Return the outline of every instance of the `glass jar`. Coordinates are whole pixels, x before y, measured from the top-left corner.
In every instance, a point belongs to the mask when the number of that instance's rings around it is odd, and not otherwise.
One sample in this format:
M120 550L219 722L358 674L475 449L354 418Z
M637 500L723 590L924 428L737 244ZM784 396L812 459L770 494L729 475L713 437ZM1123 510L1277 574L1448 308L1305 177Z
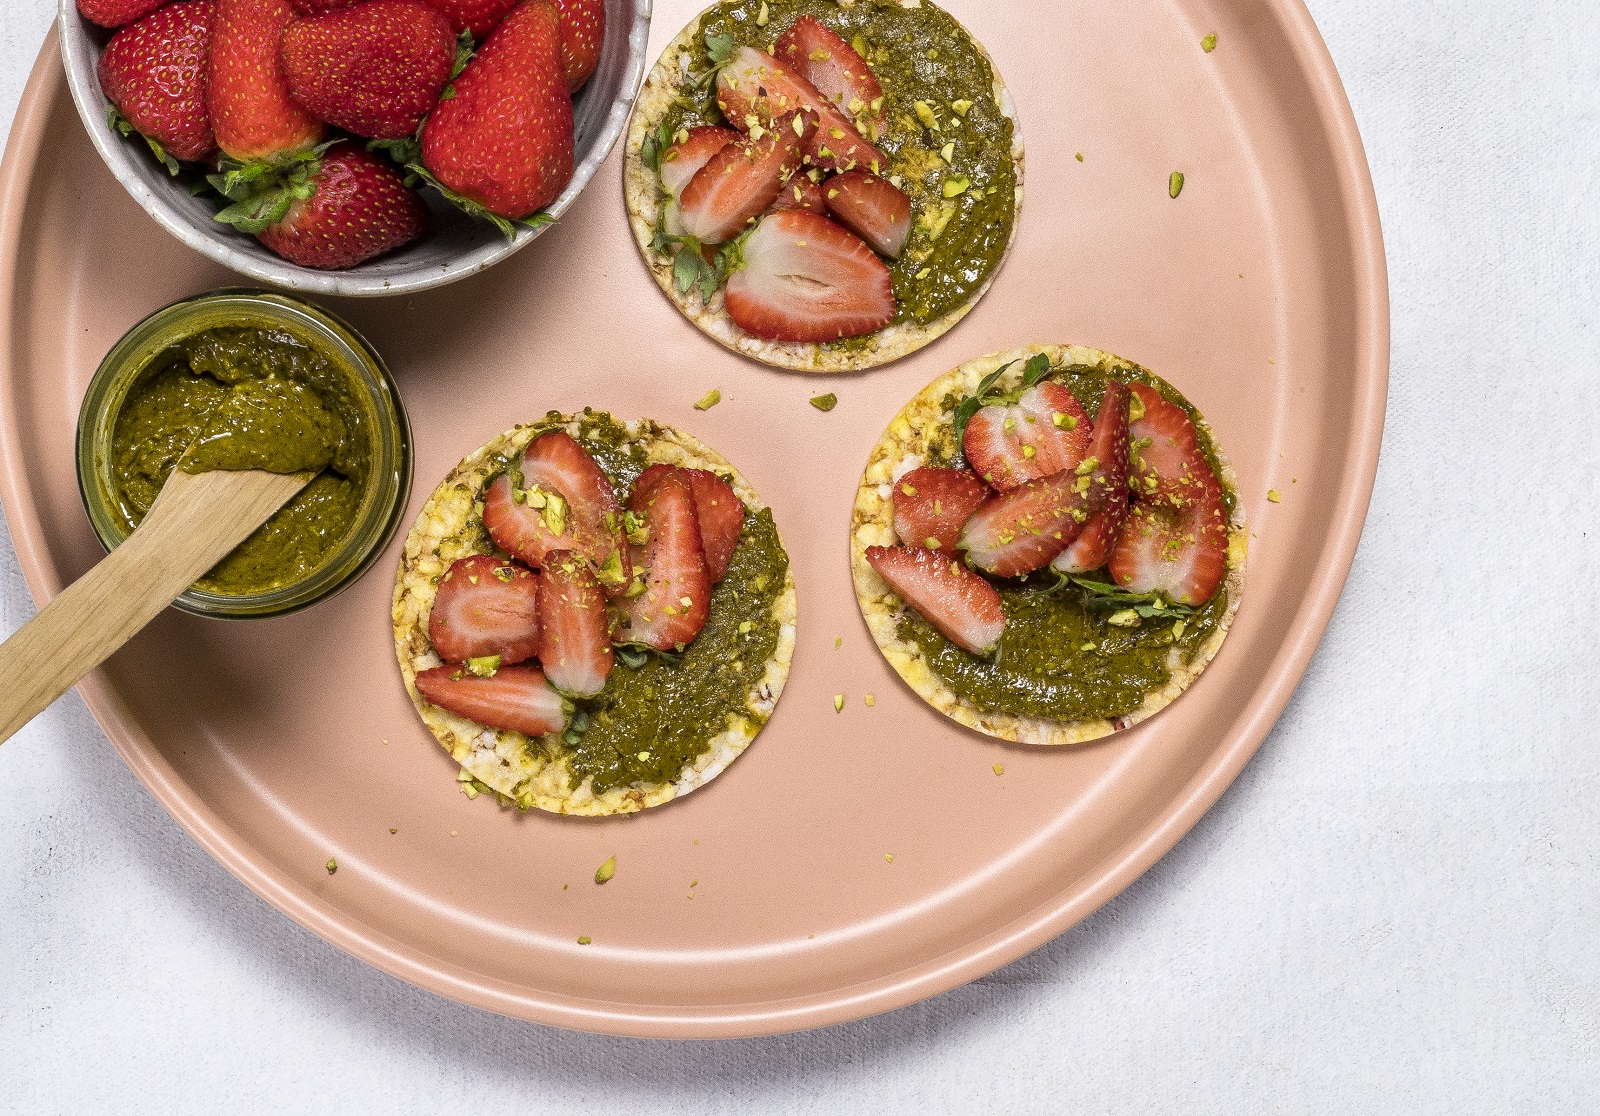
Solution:
M77 476L86 511L102 544L110 551L132 533L128 515L118 501L112 448L118 417L133 388L162 368L155 360L172 347L205 330L235 325L281 330L315 350L350 381L350 397L369 436L371 467L350 529L312 571L294 582L256 594L222 594L193 585L174 602L179 609L197 615L231 618L279 617L335 595L361 577L392 538L409 498L412 466L409 424L394 383L380 356L355 330L318 306L285 294L260 290L226 289L186 298L156 311L132 328L107 354L90 383L80 411L77 438Z

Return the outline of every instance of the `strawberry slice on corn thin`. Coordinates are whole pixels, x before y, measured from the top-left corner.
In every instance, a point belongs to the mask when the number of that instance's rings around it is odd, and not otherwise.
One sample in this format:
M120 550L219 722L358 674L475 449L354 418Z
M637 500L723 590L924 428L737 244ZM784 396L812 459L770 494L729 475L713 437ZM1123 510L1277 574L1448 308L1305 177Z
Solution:
M891 589L953 643L974 654L986 655L996 647L1006 623L1000 595L993 585L955 559L936 550L920 547L872 547L865 548L865 559Z

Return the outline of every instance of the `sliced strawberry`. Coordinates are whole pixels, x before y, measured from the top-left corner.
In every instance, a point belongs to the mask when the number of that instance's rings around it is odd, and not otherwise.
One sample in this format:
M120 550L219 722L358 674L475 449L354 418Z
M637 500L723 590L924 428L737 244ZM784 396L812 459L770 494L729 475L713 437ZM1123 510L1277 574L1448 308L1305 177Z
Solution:
M1158 591L1177 603L1197 606L1211 599L1227 572L1228 531L1220 486L1208 472L1185 487L1179 503L1135 501L1108 563L1115 583L1140 594Z
M879 258L858 237L828 219L802 210L787 210L766 216L743 244L743 266L728 279L724 305L732 321L749 334L765 339L807 342L829 341L873 332L892 321L896 310L891 274Z
M877 172L887 167L887 158L860 135L852 121L807 80L783 62L762 51L749 46L738 48L718 74L717 102L728 122L742 131L751 131L756 125L765 125L786 114L800 109L816 114L819 124L805 155L809 162L826 170L845 170L860 167Z
M440 580L429 618L429 639L437 653L446 661L458 663L474 658L498 656L503 664L511 665L534 657L539 651L538 576L519 563L481 554L455 561Z
M1063 573L1080 574L1098 570L1106 565L1119 538L1130 509L1130 497L1127 484L1118 488L1108 489L1104 507L1088 520L1078 538L1052 562L1052 568Z
M684 468L655 463L646 468L636 481L634 491L639 498L645 498L664 475L675 472L687 477L690 483L706 561L707 572L711 584L719 583L724 576L742 532L746 509L728 482L709 470Z
M609 479L584 449L565 430L544 433L530 443L520 461L520 489L513 487L511 473L503 474L492 483L485 494L484 525L497 545L532 567L541 569L546 554L553 550L574 550L588 559L606 592L613 595L624 591L631 575L622 534L621 511Z
M774 44L773 53L806 79L825 97L862 128L867 136L875 142L887 132L884 91L868 64L846 40L811 16L801 16Z
M911 224L911 202L906 194L882 177L862 170L852 170L838 175L825 183L824 192L827 206L838 221L859 235L881 254L898 259L909 235Z
M1085 458L1092 435L1088 414L1065 386L1046 380L1025 391L1015 405L992 404L979 410L969 421L963 437L963 451L977 474L998 491L1005 491L1033 479L1049 476L1064 469L1074 468Z
M1187 413L1147 384L1135 383L1129 385L1144 413L1130 424L1130 433L1136 444L1135 493L1142 500L1158 499L1178 505L1189 490L1216 480L1199 447L1196 430Z
M988 489L976 476L965 470L925 466L910 471L894 484L892 496L893 526L903 545L936 549L953 555L962 527L988 496Z
M536 737L565 730L572 705L550 685L538 668L527 666L500 667L491 677L478 677L462 667L442 666L419 672L415 678L416 690L429 702L492 729L513 731Z
M1128 468L1127 418L1129 393L1126 385L1111 380L1107 386L1088 456L1076 467L1025 483L988 500L964 527L958 544L975 566L999 577L1022 576L1044 567L1078 538L1089 519L1102 509L1113 490L1127 486Z
M606 600L585 559L569 551L550 551L545 557L545 566L538 583L539 637L537 654L549 682L565 694L582 697L594 696L603 689L614 662Z
M775 201L784 185L800 171L803 140L814 125L805 113L790 113L777 118L770 129L763 128L737 143L729 144L713 155L683 189L679 202L678 218L686 234L710 245L731 240Z
M683 469L670 468L642 487L636 486L629 500L629 510L643 517L648 540L632 550L637 581L621 604L624 624L614 637L617 642L639 644L659 650L680 650L697 636L707 620L711 588L696 510L692 482Z
M969 652L981 655L991 652L999 641L1006 621L999 592L991 584L948 555L922 547L873 547L866 548L865 557L886 584L948 639Z
M658 172L663 186L669 197L678 198L691 179L715 155L730 143L742 140L742 135L733 129L704 125L689 129L685 138L663 152L660 158Z
M827 205L823 185L813 181L807 174L796 174L783 188L771 207L773 212L791 209L799 209L822 215L827 215Z

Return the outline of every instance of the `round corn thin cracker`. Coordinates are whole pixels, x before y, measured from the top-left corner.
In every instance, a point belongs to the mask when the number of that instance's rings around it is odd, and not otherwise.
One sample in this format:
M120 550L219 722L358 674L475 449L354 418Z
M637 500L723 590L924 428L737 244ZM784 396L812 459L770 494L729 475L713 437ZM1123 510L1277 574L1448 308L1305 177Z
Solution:
M574 788L568 755L559 733L535 739L513 731L492 729L427 702L415 690L416 673L442 664L428 639L427 626L438 580L455 560L488 551L481 528L483 494L489 482L538 435L557 428L578 435L578 416L553 415L545 421L514 427L464 459L429 496L406 540L393 597L392 619L400 670L408 692L423 722L469 777L523 809L535 808L559 814L598 816L632 813L679 798L715 778L746 749L770 716L786 682L795 643L796 595L792 572L786 574L784 587L773 603L771 617L779 626L778 642L762 676L748 691L743 712L730 713L723 729L706 742L704 750L669 784L632 784L596 794L588 777ZM765 508L757 492L725 459L688 434L648 419L623 425L631 442L642 447L649 462L712 470L725 477L750 512Z
M1212 633L1185 664L1176 648L1169 654L1169 681L1148 693L1139 709L1118 717L1063 721L984 709L961 697L934 671L917 644L898 635L898 623L908 606L888 587L864 557L867 546L899 544L892 523L892 486L901 476L924 463L930 443L953 421L944 401L972 394L985 376L1011 363L997 385L1001 391L1018 387L1026 361L1038 353L1047 356L1054 368L1089 367L1107 371L1146 370L1112 354L1081 346L1037 345L987 355L966 363L934 380L895 417L872 452L853 506L851 548L852 574L859 607L881 651L904 681L929 704L962 725L1005 740L1026 744L1061 745L1090 741L1138 724L1172 703L1198 677L1219 651L1238 609L1243 589L1247 542L1241 503L1236 498L1229 526L1228 572L1223 587L1229 596L1226 612ZM1222 484L1236 492L1236 476L1218 447Z
M712 5L693 20L666 46L635 101L624 148L624 191L631 229L645 262L663 292L691 322L724 347L771 366L802 372L826 373L867 370L904 357L937 339L961 321L987 292L1015 243L1024 193L1024 147L1014 102L991 56L979 42L962 28L964 35L990 64L995 102L1013 124L1012 157L1016 179L1014 195L1015 216L1006 249L977 290L963 304L929 323L899 320L840 349L817 343L771 341L751 336L738 327L726 313L720 288L707 303L697 290L681 291L674 280L672 259L663 259L651 248L665 199L657 174L644 163L642 152L645 138L656 130L671 108L701 33L701 21L720 5ZM924 0L899 0L904 7L921 7ZM839 0L842 6L850 6L855 0Z

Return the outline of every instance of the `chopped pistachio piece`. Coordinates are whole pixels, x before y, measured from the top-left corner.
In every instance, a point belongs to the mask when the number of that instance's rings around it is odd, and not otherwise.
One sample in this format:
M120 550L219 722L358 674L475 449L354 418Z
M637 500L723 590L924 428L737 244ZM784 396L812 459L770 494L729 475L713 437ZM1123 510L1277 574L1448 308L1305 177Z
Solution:
M329 875L335 874L338 869L337 863L335 859L330 857L325 866L326 870Z
M997 776L1000 776L1004 774L1005 769L1002 764L997 763L993 765L992 769Z
M943 195L947 198L954 198L967 191L971 185L969 179L962 177L952 177L944 181L942 188Z
M868 708L875 707L876 700L874 695L869 693L864 696L864 703Z
M895 859L894 854L890 853L885 853L884 855L886 862L892 863Z
M1131 628L1139 625L1140 619L1136 610L1130 608L1117 611L1107 618L1107 623L1119 627Z
M837 636L835 642L835 649L837 650L842 647L842 636Z
M592 938L587 935L580 935L577 939L577 944L586 946L592 944Z
M972 105L972 101L965 99L959 99L952 102L950 106L952 110L956 115L964 118Z
M1214 33L1209 33L1202 38L1201 43L1203 51L1210 54L1215 48L1217 44L1217 35Z
M763 2L760 6L757 16L756 22L758 26L763 27L767 25L769 18L769 8L767 3Z
M1282 497L1280 492L1274 488L1268 490L1267 498L1270 502L1277 503L1281 501Z
M1075 160L1081 163L1084 162L1084 157L1081 151L1075 153Z
M389 827L389 834L394 835L398 833L398 829L395 827Z
M834 696L833 702L836 712L842 712L845 702L845 695L841 693Z
M596 884L604 884L609 881L615 876L616 868L616 858L613 854L596 870L594 878Z
M497 672L501 665L502 657L498 655L491 655L466 659L464 664L470 673L481 678L491 677ZM468 780L472 776L463 769L462 772Z
M835 408L839 400L835 393L829 392L811 398L810 402L812 406L823 412L828 412Z
M1178 197L1182 191L1185 179L1183 173L1179 171L1173 171L1169 177L1169 196L1174 199Z
M721 394L719 389L713 389L693 405L696 410L705 411L710 409L720 403L721 399Z
M925 102L919 100L914 103L914 110L920 122L927 128L935 131L939 130L937 118L932 107Z
M940 153L941 157L945 163L949 164L953 163L955 143L953 141L946 144L941 148ZM958 190L956 193L963 192Z

